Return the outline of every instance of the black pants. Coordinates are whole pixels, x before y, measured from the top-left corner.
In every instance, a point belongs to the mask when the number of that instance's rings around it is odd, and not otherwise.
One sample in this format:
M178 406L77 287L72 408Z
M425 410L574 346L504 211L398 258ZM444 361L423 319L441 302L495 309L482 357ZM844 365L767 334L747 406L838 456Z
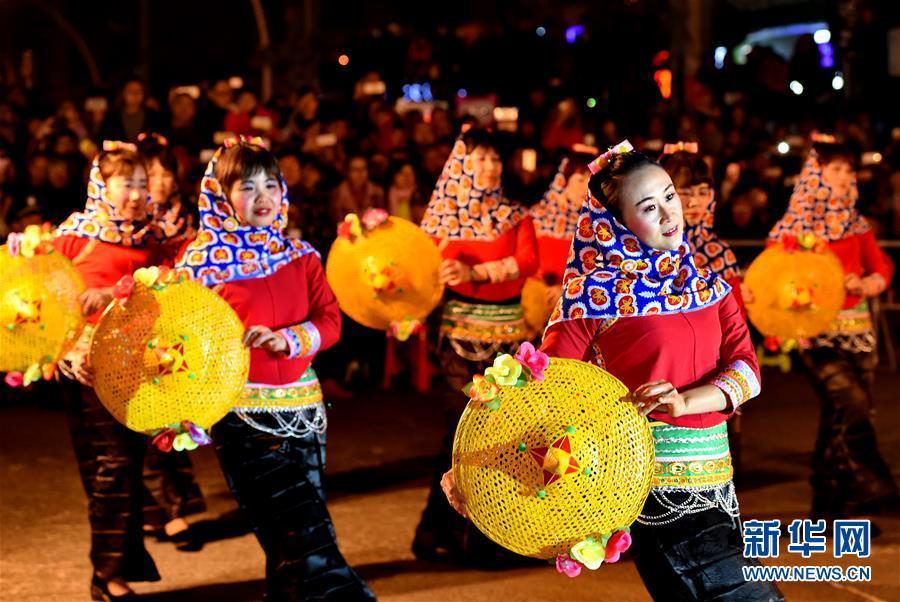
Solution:
M234 414L230 414L213 427L212 433L220 463L226 479L243 512L250 519L255 533L266 555L266 599L271 601L374 600L374 596L365 583L348 565L337 546L335 534L321 487L321 478L324 467L324 438L311 435L302 438L282 437L266 433L249 426Z
M759 566L758 560L744 558L742 538L736 521L718 508L682 517L670 525L652 526L634 523L631 528L633 542L630 552L645 586L653 599L659 601L708 601L737 602L742 601L753 602L782 601L783 596L774 584L766 582L749 582L744 580L742 566ZM650 514L658 514L660 510L644 508ZM651 497L646 504L652 505L656 503Z
M528 560L501 547L483 535L472 522L458 514L449 504L440 484L442 476L452 466L452 448L457 425L468 400L460 390L471 381L473 374L482 373L493 361L493 357L484 361L469 361L459 356L445 340L439 350L439 358L447 386L442 397L446 426L446 431L437 457L427 503L416 530L415 544L432 549L443 549L460 559L481 566L517 564Z
M879 452L872 420L873 409L872 388L877 358L875 353L854 353L837 348L818 347L802 352L801 357L821 404L819 428L812 461L813 514L825 517L838 516L854 512L862 506L886 500L897 495L897 488L887 464Z
M91 544L90 556L95 572L105 579L120 577L128 581L155 581L160 579L156 566L144 546L142 523L143 482L142 473L145 449L151 444L149 438L133 431L116 421L100 402L92 388L64 379L61 385L76 458L78 462L82 483L88 498Z
M144 493L143 524L159 528L174 519L205 511L206 505L199 487L195 479L190 455L186 453L162 452L152 445L147 448L143 471Z

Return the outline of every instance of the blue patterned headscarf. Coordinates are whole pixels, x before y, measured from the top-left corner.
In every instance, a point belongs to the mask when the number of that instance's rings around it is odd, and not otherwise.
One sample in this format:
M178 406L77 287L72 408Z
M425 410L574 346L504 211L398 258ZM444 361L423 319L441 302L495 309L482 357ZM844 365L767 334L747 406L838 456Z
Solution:
M57 229L57 236L67 235L98 240L106 243L137 247L144 245L147 241L151 231L147 222L138 222L121 218L112 202L108 198L108 188L100 170L100 154L92 162L87 189L87 199L84 211L72 213ZM125 151L136 152L136 148L133 144L116 141L103 141L103 152ZM149 193L145 201L148 218L152 213L151 201Z
M282 178L282 202L274 223L267 227L257 227L241 224L237 215L215 175L217 161L226 147L220 147L210 161L201 183L201 193L198 200L200 227L196 238L188 246L176 264L176 268L208 287L231 281L257 278L271 275L294 260L310 253L318 253L309 243L285 238L283 232L287 222L288 196L287 187ZM254 144L242 140L239 144Z
M671 314L701 309L717 302L726 296L731 289L725 282L707 267L698 267L686 239L673 251L652 249L644 244L590 193L581 209L564 276L562 296L551 315L548 326L564 320L585 319L602 319L609 325L619 318Z

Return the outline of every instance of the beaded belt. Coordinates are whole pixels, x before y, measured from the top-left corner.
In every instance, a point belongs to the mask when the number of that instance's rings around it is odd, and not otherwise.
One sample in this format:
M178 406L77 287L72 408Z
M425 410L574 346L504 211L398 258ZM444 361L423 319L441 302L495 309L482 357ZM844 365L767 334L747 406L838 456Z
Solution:
M440 334L456 340L476 342L507 343L522 341L525 337L525 326L523 310L520 304L504 305L476 304L452 300L444 305Z
M246 412L263 412L299 408L322 402L323 396L317 376L313 369L309 366L298 381L285 385L274 385L251 383L246 384L239 399L235 404L235 410Z
M658 422L652 422L651 427L655 447L656 459L652 481L652 488L675 488L679 489L708 488L729 483L734 475L728 440L727 426L724 422L713 427L697 429L680 427Z

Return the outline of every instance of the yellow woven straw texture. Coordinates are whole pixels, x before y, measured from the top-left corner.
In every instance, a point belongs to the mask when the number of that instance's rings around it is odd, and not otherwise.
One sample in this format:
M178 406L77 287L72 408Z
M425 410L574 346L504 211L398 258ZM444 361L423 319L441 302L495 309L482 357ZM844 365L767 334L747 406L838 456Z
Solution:
M543 280L531 277L527 279L522 289L521 300L529 340L542 333L548 321L553 309L554 303L548 303L548 294L551 288Z
M830 250L817 251L797 250L788 253L780 243L765 249L753 262L748 269L743 283L753 294L753 303L746 304L750 320L763 335L789 340L815 336L824 333L844 303L845 295L843 280L844 274L841 262Z
M149 433L186 420L207 429L227 414L242 391L249 369L249 352L242 344L244 326L230 306L215 293L195 282L186 280L157 289L137 283L126 303L112 303L98 324L92 340L91 361L95 371L95 389L101 401L114 417L132 430Z
M5 245L0 248L0 372L25 371L32 363L53 364L74 343L84 324L78 298L85 288L80 275L67 258L59 253L37 254L30 258L9 255Z
M640 417L632 405L618 400L628 391L620 381L597 366L574 360L551 358L543 382L532 381L522 388L500 386L500 407L493 412L480 402L471 401L463 413L455 435L453 458L454 476L467 505L468 514L479 529L497 543L519 554L548 559L569 551L572 546L590 536L597 538L617 528L630 525L637 517L649 493L654 461L653 441L648 421ZM545 486L545 471L535 458L566 434L577 469ZM566 455L555 454L557 459L568 462Z
M354 320L372 329L387 330L392 323L408 320L424 320L440 301L444 287L438 283L438 272L441 261L441 255L434 242L415 225L405 219L390 217L388 221L352 241L338 236L331 249L327 260L326 277L337 297L341 309ZM381 292L375 289L380 286Z

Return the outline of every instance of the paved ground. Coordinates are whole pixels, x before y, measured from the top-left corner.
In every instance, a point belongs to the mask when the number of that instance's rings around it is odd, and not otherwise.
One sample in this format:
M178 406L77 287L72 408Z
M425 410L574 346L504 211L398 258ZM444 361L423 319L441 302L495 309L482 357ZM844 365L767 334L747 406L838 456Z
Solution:
M648 600L631 562L605 566L597 572L571 581L544 567L498 572L480 571L416 562L408 548L426 494L425 485L431 467L427 457L436 450L442 424L433 397L378 393L339 403L331 412L329 451L329 502L344 553L370 583L382 601L569 600ZM7 403L0 412L0 601L73 601L86 599L89 575L86 503L78 478L63 415L51 401L32 400L28 403ZM807 468L818 412L810 390L798 375L765 374L765 394L748 406L744 420L744 465L740 494L744 518L778 518L785 522L803 516L808 504ZM262 593L263 555L236 511L212 454L207 449L193 452L199 480L210 506L209 512L196 518L197 526L210 540L201 552L190 554L175 551L171 544L147 543L163 575L162 582L137 586L149 599L170 602L212 600L257 601ZM900 600L900 518L880 518L884 534L875 541L871 558L860 562L872 566L873 582L862 584L781 584L788 600ZM894 466L900 466L900 375L883 372L878 379L878 431L881 447ZM777 564L854 564L827 557L804 562L799 555L782 555Z

